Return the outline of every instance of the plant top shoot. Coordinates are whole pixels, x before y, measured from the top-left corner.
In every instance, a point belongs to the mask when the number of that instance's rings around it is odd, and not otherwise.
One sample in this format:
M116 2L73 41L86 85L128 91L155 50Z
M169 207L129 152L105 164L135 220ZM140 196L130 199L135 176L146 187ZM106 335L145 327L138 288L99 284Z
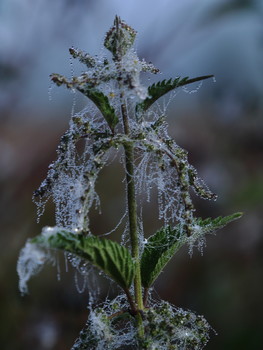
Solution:
M57 151L57 158L49 167L47 177L33 195L41 216L46 202L51 198L55 205L56 227L44 227L40 235L28 240L20 255L17 268L20 279L19 286L23 294L28 292L27 284L31 276L39 272L46 262L56 262L57 251L63 251L66 258L87 281L95 268L119 286L119 295L113 300L107 300L98 307L90 300L88 321L71 350L110 349L175 349L179 350L194 349L203 349L208 341L211 328L203 316L176 307L165 301L155 299L152 294L154 283L169 261L183 245L188 245L190 256L195 246L202 252L207 234L212 234L232 221L241 217L241 212L229 216L204 219L196 216L189 189L194 189L195 194L205 200L215 200L216 196L199 177L196 169L189 163L187 151L181 148L167 133L166 108L162 109L158 103L159 99L168 93L187 85L214 77L210 75L193 78L179 77L161 81L145 87L141 82L141 73L146 72L156 75L160 72L153 64L139 59L133 47L137 32L116 15L113 25L105 35L104 46L110 53L102 57L90 55L78 49L70 48L70 55L84 64L85 69L81 75L69 79L59 74L51 74L51 80L58 86L64 86L73 91L77 91L87 97L88 105L84 110L71 116L68 129L61 138ZM111 161L113 152L122 164L125 172L126 194L126 206L122 220L125 224L119 242L92 233L90 227L90 208L99 207L100 199L96 191L96 185L101 169ZM143 229L143 197L148 203L152 201L153 193L157 193L160 228L149 236ZM77 144L81 142L85 146L80 149Z

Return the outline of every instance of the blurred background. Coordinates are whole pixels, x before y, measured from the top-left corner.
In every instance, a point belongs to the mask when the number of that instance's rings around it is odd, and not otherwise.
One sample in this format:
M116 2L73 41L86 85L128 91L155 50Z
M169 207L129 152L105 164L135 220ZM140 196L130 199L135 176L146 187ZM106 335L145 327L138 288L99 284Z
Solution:
M196 251L191 259L183 248L167 267L155 286L156 294L177 306L203 314L218 334L212 336L206 350L263 350L262 296L263 292L263 222L262 218L263 196L263 2L259 0L109 0L0 0L0 215L1 221L0 244L0 348L6 350L65 350L70 348L87 319L88 290L79 295L75 287L73 270L66 273L61 257L61 280L57 282L57 269L49 265L29 283L30 295L23 297L19 294L16 267L18 254L26 239L40 233L42 226L54 224L53 205L48 205L40 224L36 224L36 209L31 200L32 193L45 177L49 163L56 158L56 147L62 133L66 130L73 104L77 112L86 104L81 96L74 95L62 88L50 87L49 74L55 72L70 76L73 69L68 50L72 45L93 54L100 52L105 34L117 13L138 32L136 47L139 56L154 63L163 73L157 80L178 76L196 76L214 73L217 82L206 80L196 95L180 91L170 105L168 116L171 134L179 144L190 152L190 161L198 170L200 175L219 196L217 203L195 199L198 215L205 217L231 214L236 211L244 211L244 217L218 233L216 237L208 237L203 257ZM116 224L123 210L118 190L123 188L117 183L116 174L121 170L116 163L104 170L97 188L102 195L103 215L94 214L93 222L99 232L107 232ZM100 297L113 297L116 290L100 277ZM145 227L149 234L153 233L157 224L150 215ZM149 214L155 209L148 207Z

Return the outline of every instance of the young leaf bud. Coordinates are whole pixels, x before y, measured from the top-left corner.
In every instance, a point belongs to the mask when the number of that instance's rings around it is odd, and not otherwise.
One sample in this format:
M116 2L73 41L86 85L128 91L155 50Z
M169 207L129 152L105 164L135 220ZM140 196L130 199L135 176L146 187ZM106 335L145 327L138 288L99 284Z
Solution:
M115 60L119 61L125 55L127 51L133 44L137 33L134 29L129 26L117 16L116 16L114 21L114 25L111 28L107 33L105 38L104 45L113 55L114 59Z

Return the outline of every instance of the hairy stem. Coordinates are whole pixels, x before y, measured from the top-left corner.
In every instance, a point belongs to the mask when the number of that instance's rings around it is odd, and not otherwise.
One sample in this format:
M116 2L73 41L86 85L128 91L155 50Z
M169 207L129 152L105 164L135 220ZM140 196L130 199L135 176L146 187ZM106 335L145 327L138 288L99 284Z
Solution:
M126 173L127 195L129 222L130 235L132 255L135 261L135 277L134 281L135 299L136 304L138 309L141 310L143 309L143 303L141 283L140 261L139 252L139 241L137 223L137 209L135 189L134 176L134 150L133 145L127 143L124 147L125 153ZM124 99L123 93L121 93L121 109L124 129L124 133L128 136L130 132L126 105Z
M131 311L134 315L135 314L137 313L136 306L134 303L133 299L130 293L129 289L124 289L125 292L129 303L131 307Z
M149 288L144 288L143 303L145 308L146 306L147 308L148 300Z

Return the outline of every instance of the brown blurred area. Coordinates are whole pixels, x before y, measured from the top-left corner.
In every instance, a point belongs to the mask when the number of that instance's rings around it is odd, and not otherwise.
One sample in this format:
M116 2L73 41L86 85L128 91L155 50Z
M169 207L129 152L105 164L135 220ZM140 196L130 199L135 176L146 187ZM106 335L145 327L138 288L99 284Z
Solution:
M56 158L56 147L60 137L66 129L73 102L71 92L52 90L52 101L48 99L48 74L54 72L70 74L70 65L66 49L73 45L96 54L102 39L116 12L139 31L138 55L150 60L164 72L160 79L180 75L192 76L215 73L217 83L205 82L197 94L179 93L169 107L168 119L171 134L180 146L188 150L190 161L198 170L200 175L219 197L216 203L200 200L193 195L199 217L226 215L239 211L245 212L243 218L231 224L213 237L208 237L203 256L196 250L191 259L183 248L169 264L155 285L156 295L180 307L202 313L216 331L206 349L221 350L261 350L263 346L262 298L263 292L263 136L263 68L263 30L262 25L263 7L259 1L201 1L197 10L193 1L188 0L181 6L169 0L153 9L147 0L143 6L137 1L113 1L111 5L106 1L58 1L56 6L50 1L25 1L13 0L0 3L0 38L2 42L0 53L0 213L1 223L0 246L0 348L6 350L65 350L70 348L87 319L88 290L80 295L75 288L74 271L65 272L63 256L60 257L61 280L57 281L57 268L49 265L29 283L30 294L23 297L19 293L16 265L19 252L28 238L40 233L42 226L54 224L53 204L48 204L40 223L36 224L36 209L31 199L33 192L45 177L49 163ZM102 195L103 214L94 213L92 221L97 231L107 232L116 224L122 213L122 196L118 191L123 188L118 184L120 167L114 163L105 169L98 184L98 190ZM145 229L151 235L158 227L158 221L153 220L152 213L156 210L154 201L151 206L147 205ZM101 298L114 296L117 289L99 276ZM81 108L85 101L78 99L75 109ZM160 30L155 31L158 23Z

